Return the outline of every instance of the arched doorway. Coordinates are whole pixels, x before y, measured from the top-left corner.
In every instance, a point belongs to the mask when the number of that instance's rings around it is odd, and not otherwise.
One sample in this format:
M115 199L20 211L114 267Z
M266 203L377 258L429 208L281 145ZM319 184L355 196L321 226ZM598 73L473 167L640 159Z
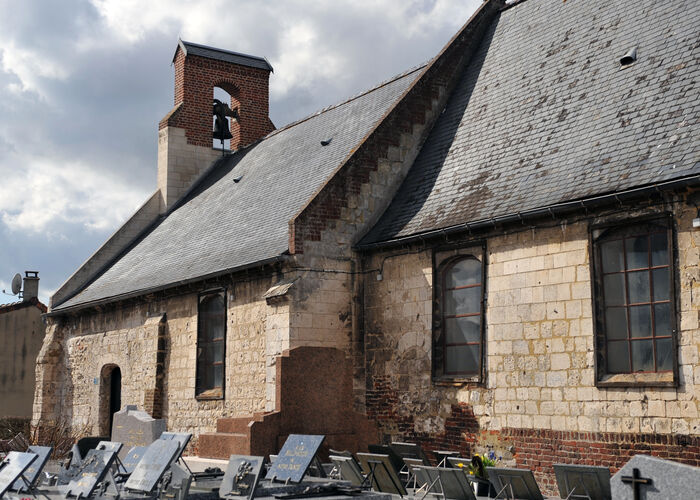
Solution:
M122 377L120 368L116 365L106 365L101 369L100 400L100 411L99 424L101 436L111 436L114 413L118 412L121 408L121 387Z

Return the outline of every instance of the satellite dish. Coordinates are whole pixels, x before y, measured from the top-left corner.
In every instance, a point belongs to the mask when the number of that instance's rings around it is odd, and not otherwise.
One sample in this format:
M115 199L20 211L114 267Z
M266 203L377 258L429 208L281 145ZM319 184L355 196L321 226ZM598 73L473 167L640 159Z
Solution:
M16 295L20 292L22 284L22 278L21 276L18 272L13 278L11 283L11 287L12 293Z

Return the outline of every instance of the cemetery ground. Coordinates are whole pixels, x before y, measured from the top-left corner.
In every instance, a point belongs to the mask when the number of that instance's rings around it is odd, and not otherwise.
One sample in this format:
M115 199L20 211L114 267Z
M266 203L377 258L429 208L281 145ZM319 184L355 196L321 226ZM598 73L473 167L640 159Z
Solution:
M692 499L700 498L700 468L644 455L637 455L614 474L606 467L577 464L554 464L559 496L544 496L531 470L506 467L483 456L463 457L450 450L423 450L419 444L398 442L370 445L370 453L328 449L323 435L290 434L276 455L262 456L231 455L228 461L184 456L192 434L166 431L165 421L154 418L132 405L114 414L111 437L79 437L67 425L47 426L42 433L18 434L0 443L0 499L19 500L41 498L52 500L76 498L116 499L233 500L359 497L370 499L412 499L473 500L491 498L538 500L555 499L621 500ZM6 426L3 430L5 437L18 427Z

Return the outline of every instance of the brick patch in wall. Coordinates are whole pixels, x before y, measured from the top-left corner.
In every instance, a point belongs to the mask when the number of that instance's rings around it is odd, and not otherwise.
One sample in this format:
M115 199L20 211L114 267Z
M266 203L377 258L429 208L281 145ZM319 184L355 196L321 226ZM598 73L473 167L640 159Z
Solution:
M517 467L533 470L538 483L545 494L556 494L556 482L552 467L553 463L572 463L586 465L607 466L613 475L635 455L646 454L695 466L700 466L700 436L660 434L555 431L543 429L525 429L505 428L499 433L503 439L512 442Z
M435 434L415 431L414 415L402 415L397 411L398 405L397 391L392 388L387 377L375 377L373 390L367 392L366 401L367 414L369 418L377 421L381 433L388 428L397 431L403 440L420 444L430 458L433 450L451 450L460 452L460 456L469 457L475 452L475 446L479 432L479 425L470 405L463 403L452 404L450 414L445 421L444 432Z

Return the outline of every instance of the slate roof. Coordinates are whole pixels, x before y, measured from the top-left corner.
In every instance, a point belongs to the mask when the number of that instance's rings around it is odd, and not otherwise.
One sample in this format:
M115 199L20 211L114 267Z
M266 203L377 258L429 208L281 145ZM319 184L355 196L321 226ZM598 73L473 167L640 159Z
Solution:
M653 0L528 0L503 11L492 24L479 49L466 68L442 116L435 125L394 200L376 226L359 243L369 245L569 201L700 174L700 98L697 85L700 75L698 29L700 3L696 0L657 1ZM638 58L635 64L621 71L618 60L635 45Z
M288 251L289 221L327 180L418 76L421 68L416 68L367 92L272 133L257 144L228 156L217 162L199 184L144 236L101 275L75 296L53 307L54 311L102 300L140 294L149 290L190 281L272 259ZM320 143L330 138L331 142L325 147Z
M185 56L189 54L208 58L266 70L273 72L273 68L265 58L226 50L221 49L184 41L180 39L178 45L185 52Z

